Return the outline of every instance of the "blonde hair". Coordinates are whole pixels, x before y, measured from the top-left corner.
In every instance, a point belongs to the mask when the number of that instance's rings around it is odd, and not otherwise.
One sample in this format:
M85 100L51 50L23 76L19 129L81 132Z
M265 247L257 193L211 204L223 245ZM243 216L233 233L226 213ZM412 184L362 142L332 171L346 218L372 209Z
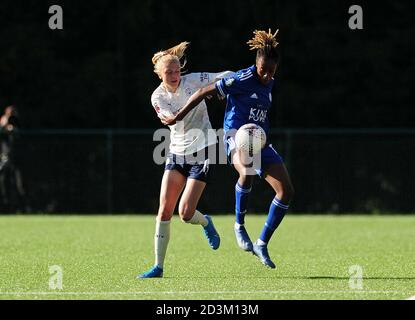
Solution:
M246 43L249 45L251 51L252 50L264 49L268 46L275 48L279 45L278 41L277 43L276 36L280 30L278 28L274 34L273 35L270 28L268 32L261 30L256 30L252 33L254 33L254 37Z
M251 50L257 50L256 60L263 58L264 59L268 59L273 61L278 65L280 61L280 55L277 48L278 44L279 44L276 39L279 29L273 34L270 28L268 32L261 30L260 31L256 30L254 32L254 37L247 42Z
M180 65L180 69L183 69L186 64L186 59L181 65L180 60L184 55L184 54L190 43L191 42L181 42L181 43L171 48L155 53L152 59L152 63L154 64L154 72L159 75L161 74L161 66L169 62L176 62Z

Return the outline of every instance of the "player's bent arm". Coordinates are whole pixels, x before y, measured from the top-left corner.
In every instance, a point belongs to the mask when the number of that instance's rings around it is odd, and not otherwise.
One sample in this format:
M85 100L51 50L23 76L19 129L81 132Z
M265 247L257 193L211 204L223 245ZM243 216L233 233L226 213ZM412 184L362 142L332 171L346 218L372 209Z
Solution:
M234 76L235 74L235 72L231 71L225 71L223 72L211 74L213 75L213 82L210 83L215 83L215 82L224 78L228 78Z
M208 96L213 94L216 93L216 88L214 83L207 86L197 90L189 99L184 107L180 109L178 113L175 116L175 120L178 121L182 120L189 112L193 109L203 100Z
M163 123L169 125L176 123L176 122L181 120L193 109L203 100L208 96L211 95L215 94L217 90L214 83L207 86L197 90L188 100L185 106L183 106L175 116L171 117L165 117L161 118Z

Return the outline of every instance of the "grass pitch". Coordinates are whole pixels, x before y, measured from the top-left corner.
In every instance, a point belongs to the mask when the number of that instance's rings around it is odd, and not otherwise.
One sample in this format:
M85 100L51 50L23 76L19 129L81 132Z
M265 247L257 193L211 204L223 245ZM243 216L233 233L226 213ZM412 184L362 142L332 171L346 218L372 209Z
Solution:
M256 257L237 248L233 232L233 216L214 216L214 222L221 236L221 246L216 252L210 249L200 226L186 225L175 216L171 228L171 239L166 258L164 279L135 279L136 275L148 269L153 263L154 216L0 216L0 299L233 299L406 299L415 295L415 216L305 216L287 215L270 243L269 249L271 257L277 265L277 269L269 269L262 265ZM248 215L245 223L252 239L257 239L266 216ZM56 269L48 269L56 265L62 269L62 290L51 290L49 284L58 284ZM358 269L349 268L355 264L363 269L362 282L358 278Z

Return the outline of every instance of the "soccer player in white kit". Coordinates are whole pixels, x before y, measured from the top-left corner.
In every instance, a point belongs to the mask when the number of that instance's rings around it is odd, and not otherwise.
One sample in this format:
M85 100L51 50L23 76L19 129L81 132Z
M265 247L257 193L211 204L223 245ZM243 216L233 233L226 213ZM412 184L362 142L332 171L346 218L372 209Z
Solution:
M203 101L178 123L169 126L171 131L170 137L171 141L161 185L159 210L156 220L155 243L155 264L151 269L137 277L140 278L154 278L163 276L164 261L170 236L170 222L179 197L183 190L179 205L179 214L183 222L202 226L210 247L215 250L220 246L220 238L213 224L211 217L203 214L196 209L199 200L205 188L209 168L208 147L215 147L218 138L212 129L208 116L206 103ZM182 76L181 71L184 66L180 61L189 44L188 42L183 42L174 47L157 53L153 57L154 71L162 81L161 85L152 93L151 102L159 117L173 115L185 105L189 97L199 89L224 77L230 76L233 72L213 73L192 73Z

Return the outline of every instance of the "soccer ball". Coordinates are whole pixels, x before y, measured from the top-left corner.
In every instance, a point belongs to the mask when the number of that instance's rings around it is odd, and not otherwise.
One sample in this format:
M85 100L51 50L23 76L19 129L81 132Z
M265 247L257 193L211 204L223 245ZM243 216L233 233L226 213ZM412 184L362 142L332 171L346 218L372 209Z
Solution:
M266 134L264 130L259 126L253 123L249 123L240 127L237 132L235 136L235 142L238 149L249 153L249 155L253 155L259 153L265 145L266 141Z

